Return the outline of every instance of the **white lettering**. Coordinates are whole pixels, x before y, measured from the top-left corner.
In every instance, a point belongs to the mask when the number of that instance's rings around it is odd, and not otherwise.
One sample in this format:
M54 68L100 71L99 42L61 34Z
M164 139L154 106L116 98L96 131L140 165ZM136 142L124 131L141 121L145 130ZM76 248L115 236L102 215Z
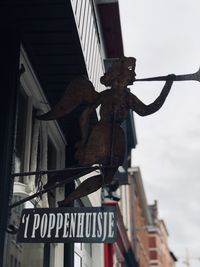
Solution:
M67 238L68 236L69 222L69 213L65 213L64 226L63 234L63 238Z
M86 227L85 234L87 238L90 237L91 231L91 219L92 213L86 213L86 224L85 229Z
M63 223L63 215L60 213L58 213L57 216L56 229L55 238L58 238L59 236L59 231L62 227Z
M77 230L77 237L83 237L84 223L84 221L85 213L78 213L78 217Z
M48 238L52 237L51 236L51 232L52 230L55 226L55 214L51 213L49 215L48 232L47 237Z
M108 224L109 228L108 233L108 237L110 238L114 237L114 228L113 230L114 224L114 213L113 212L109 212L109 220Z
M39 228L40 218L39 214L34 214L34 219L32 233L31 238L35 238L35 233L36 229L38 229Z
M92 234L92 238L96 237L96 218L97 214L95 213L93 213L93 224L92 229L93 227Z
M40 235L43 239L45 237L47 230L47 225L48 219L47 214L43 214L41 221L40 231Z
M30 214L28 214L28 215L25 219L25 213L22 219L23 224L25 222L24 236L24 238L27 238L27 233L29 220Z
M97 237L101 237L102 235L102 219L103 215L102 212L99 212L97 216L97 225L98 223Z
M70 233L69 237L75 237L75 233L76 219L77 214L76 213L72 214L74 213L71 213L71 218L70 229Z
M115 234L115 213L111 210L103 209L99 209L93 210L89 209L83 210L76 210L75 208L73 213L71 208L66 213L61 210L53 212L52 210L48 211L47 212L45 208L41 213L35 210L30 214L24 213L22 219L23 231L22 236L24 240L29 238L34 239L36 238L37 241L43 242L42 239L48 238L52 242L56 242L59 238L59 241L66 238L73 239L81 239L81 242L84 242L84 239L88 238L92 240L99 239L98 242L105 242L108 238L112 239Z
M104 230L104 234L102 240L102 242L104 242L106 238L107 232L107 217L108 213L106 212L104 212L104 224L103 228Z

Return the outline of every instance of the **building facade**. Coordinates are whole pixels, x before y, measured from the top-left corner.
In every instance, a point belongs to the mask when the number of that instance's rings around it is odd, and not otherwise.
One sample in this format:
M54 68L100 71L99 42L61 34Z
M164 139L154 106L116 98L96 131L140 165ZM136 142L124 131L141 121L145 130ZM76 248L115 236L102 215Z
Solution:
M140 267L152 266L167 267L174 267L177 260L173 253L170 251L168 243L168 237L169 235L164 221L159 218L158 211L157 200L153 205L149 205L147 201L145 192L142 180L141 172L139 167L129 168L129 180L130 185L129 190L130 202L132 206L129 212L131 214L130 218L132 223L130 229L130 238L135 254L137 260Z
M122 126L125 132L126 142L126 154L124 164L119 168L112 185L74 202L72 207L94 207L104 205L116 206L117 213L117 241L113 244L79 243L52 243L26 244L17 242L16 235L22 209L27 208L50 208L57 207L57 202L63 199L68 195L83 181L84 177L68 184L58 187L43 195L38 194L36 198L11 208L12 204L41 191L54 172L76 166L75 153L75 145L80 138L81 134L79 122L82 111L82 107L75 109L71 115L57 121L39 121L35 116L49 111L59 100L72 80L81 75L86 76L93 84L96 91L100 92L105 89L100 82L100 78L114 59L124 55L120 21L119 5L117 0L73 0L69 1L61 0L20 0L6 1L2 0L0 6L1 56L1 86L2 96L0 100L1 127L0 150L1 157L0 168L0 267L105 267L134 267L161 266L166 267L174 265L165 265L171 260L166 241L167 233L164 225L151 211L148 207L140 173L138 169L130 169L130 155L137 142L135 133L133 116L131 112ZM99 120L98 110L92 114L90 123L91 127Z
M158 205L156 200L154 204L149 206L150 211L152 219L152 223L149 227L149 248L150 266L170 267L174 267L177 260L177 259L171 251L170 251L168 243L168 238L169 234L167 230L166 226L163 220L159 218L158 213Z
M151 217L149 211L145 192L139 167L129 168L129 182L130 180L129 194L131 199L130 202L132 206L131 211L130 209L131 215L131 221L132 221L130 229L131 232L130 239L132 242L132 246L134 247L136 258L138 262L140 267L149 266L149 240L148 227L151 223Z
M106 65L109 60L123 56L123 45L121 31L118 1L108 1L76 0L66 1L62 0L20 1L1 1L0 7L1 33L2 40L1 45L2 57L1 64L1 88L3 95L0 106L2 115L0 146L0 152L2 156L0 168L0 236L2 241L0 245L0 266L9 267L48 267L91 266L102 267L108 260L109 254L103 244L80 243L50 244L22 244L17 242L15 234L19 225L20 215L23 208L36 208L57 207L57 202L69 194L81 181L56 188L44 195L10 209L10 205L42 190L49 177L43 170L61 170L75 165L74 146L80 137L79 119L81 114L81 110L75 110L71 115L61 120L44 122L36 119L36 115L46 112L54 106L63 94L70 82L78 76L85 75L93 83L95 90L99 92L105 89L100 83L99 79L105 71ZM117 252L113 259L113 264L120 266L137 266L131 249L119 209L119 223L121 232L120 239L115 246ZM126 169L128 165L130 150L135 146L134 125L131 113L124 126L128 142L126 160L123 167L123 184L127 184L127 176ZM101 206L102 202L101 190L100 190L74 203L75 207L90 207ZM92 116L91 125L98 121L98 111ZM118 176L115 182L119 182Z

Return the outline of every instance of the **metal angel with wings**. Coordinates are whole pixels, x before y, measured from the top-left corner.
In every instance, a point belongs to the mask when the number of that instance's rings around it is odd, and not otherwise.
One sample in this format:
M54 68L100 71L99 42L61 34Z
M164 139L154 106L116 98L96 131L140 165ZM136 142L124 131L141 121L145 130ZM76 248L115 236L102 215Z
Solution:
M130 109L142 116L146 116L155 112L161 108L172 86L174 75L170 75L166 76L166 82L160 94L154 102L148 105L144 104L134 95L130 91L126 86L134 84L135 78L135 69L136 59L132 57L124 57L115 61L108 71L100 78L100 82L104 85L109 88L99 93L95 91L93 84L86 77L81 77L72 81L67 88L62 98L52 110L38 117L41 120L51 120L58 119L73 111L78 106L84 102L87 105L80 118L81 139L76 145L76 152L75 156L80 166L92 166L96 164L103 166L102 170L104 174L100 174L87 179L83 182L64 200L58 203L60 207L68 204L72 201L87 195L97 190L105 184L110 184L119 166L123 164L125 149L125 143L124 132L120 125L127 117ZM89 131L89 119L91 115L98 106L100 106L100 119L96 125Z

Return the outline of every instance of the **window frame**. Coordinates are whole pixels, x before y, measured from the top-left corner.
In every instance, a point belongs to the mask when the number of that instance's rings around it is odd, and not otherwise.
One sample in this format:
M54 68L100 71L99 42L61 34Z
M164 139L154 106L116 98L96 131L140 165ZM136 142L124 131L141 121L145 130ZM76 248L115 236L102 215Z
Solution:
M25 155L22 166L22 172L30 172L30 161L32 154L31 148L32 144L33 120L33 109L38 109L43 111L41 112L47 112L50 108L50 107L39 83L26 53L22 45L21 47L20 52L20 66L23 64L25 71L20 78L20 88L27 97L27 108L25 122L25 142L23 152ZM56 151L57 156L56 159L56 169L61 169L65 167L65 148L67 143L63 134L57 122L55 121L45 122L49 131L46 132L46 138L50 140L52 144ZM51 244L49 250L50 262L48 263L48 267L62 267L64 255L64 244ZM21 197L25 197L33 193L28 189L28 185L30 182L30 176L25 176L22 181L14 182L13 191L13 195L17 196L20 192ZM64 187L61 187L56 189L55 199L57 203L57 201L64 198ZM39 207L42 207L42 201L39 202ZM12 251L7 250L9 254L12 254ZM43 263L45 267L46 267L45 260ZM60 259L59 261L55 258L57 257ZM45 253L45 250L42 251Z

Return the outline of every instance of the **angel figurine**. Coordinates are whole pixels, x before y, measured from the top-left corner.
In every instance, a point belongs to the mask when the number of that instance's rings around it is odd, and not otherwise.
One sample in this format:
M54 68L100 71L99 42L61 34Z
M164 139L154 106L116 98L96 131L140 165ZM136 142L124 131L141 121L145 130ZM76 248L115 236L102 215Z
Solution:
M174 79L174 75L168 75L164 86L160 94L154 102L148 105L144 104L134 95L130 91L127 86L133 84L136 76L135 69L136 59L132 57L123 57L116 60L104 75L100 78L100 82L104 85L109 88L99 93L95 91L93 84L85 77L81 77L71 82L65 91L64 95L55 107L50 111L38 117L41 120L51 120L58 119L68 114L83 102L86 106L80 118L81 139L76 145L76 151L75 156L80 166L91 166L98 164L102 166L103 173L87 179L83 182L68 196L62 201L58 202L58 206L64 206L68 204L72 201L87 195L97 190L104 185L109 185L112 181L113 177L119 166L123 164L125 151L125 138L123 130L120 125L127 117L130 109L134 111L141 116L147 116L159 110L165 101L171 88ZM99 105L100 107L100 119L96 125L89 131L89 118Z

